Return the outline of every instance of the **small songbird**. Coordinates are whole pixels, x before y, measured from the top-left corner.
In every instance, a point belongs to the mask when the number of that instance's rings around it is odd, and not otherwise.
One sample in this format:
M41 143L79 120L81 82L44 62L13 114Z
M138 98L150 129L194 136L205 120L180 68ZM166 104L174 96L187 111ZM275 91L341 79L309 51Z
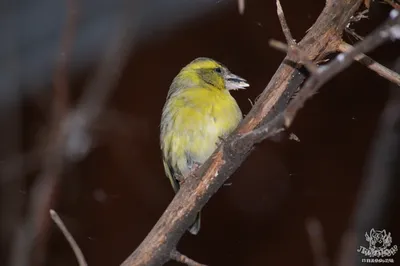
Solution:
M160 142L165 172L171 183L175 193L179 190L181 182L209 158L215 150L220 141L234 130L242 119L242 113L237 103L229 91L248 87L249 85L245 79L233 74L222 64L212 59L202 57L194 60L184 67L174 79L169 89L164 107L162 112ZM196 235L200 229L200 211L189 229L190 233Z

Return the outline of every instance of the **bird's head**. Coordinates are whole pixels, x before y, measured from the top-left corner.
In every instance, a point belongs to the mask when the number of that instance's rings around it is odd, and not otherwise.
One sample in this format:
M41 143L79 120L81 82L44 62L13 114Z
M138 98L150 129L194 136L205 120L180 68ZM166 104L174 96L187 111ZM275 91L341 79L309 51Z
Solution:
M232 90L243 89L249 86L246 80L230 72L227 67L216 61L209 58L201 57L194 60L187 65L183 68L178 76L180 79L184 79L186 83L190 83L193 85L208 86L212 86L222 90L224 89L228 90Z

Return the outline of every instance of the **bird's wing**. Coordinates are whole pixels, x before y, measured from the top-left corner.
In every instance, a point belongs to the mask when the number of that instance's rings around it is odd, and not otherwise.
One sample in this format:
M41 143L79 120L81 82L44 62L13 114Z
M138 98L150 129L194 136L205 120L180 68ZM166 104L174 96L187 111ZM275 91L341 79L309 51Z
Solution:
M179 190L180 186L178 181L175 177L175 173L174 173L173 169L168 162L164 159L163 162L164 167L165 171L166 174L170 181L175 193Z

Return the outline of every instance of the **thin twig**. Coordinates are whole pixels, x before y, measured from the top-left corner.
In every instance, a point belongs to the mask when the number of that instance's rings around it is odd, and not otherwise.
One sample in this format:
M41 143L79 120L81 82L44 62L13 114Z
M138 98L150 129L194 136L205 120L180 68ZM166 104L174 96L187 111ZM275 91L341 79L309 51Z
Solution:
M357 56L356 55L355 60L356 60L371 70L375 72L379 75L392 82L400 86L400 74L396 73L396 72L389 69L375 61L371 58L365 54L361 54ZM350 46L352 45L342 42L339 46L339 50L342 52L347 52L354 47Z
M288 46L288 45L276 40L271 40L269 41L269 45L274 48L281 51L286 52L289 58L293 58L300 63L305 65L304 66L308 69L307 70L313 73L317 71L318 67L315 63L308 59L308 57L305 52L304 52L296 45Z
M73 250L74 253L80 266L87 266L87 263L81 250L71 234L70 233L61 219L57 213L52 209L49 210L52 219L61 231Z
M364 37L356 33L355 30L350 28L351 27L346 27L345 31L350 35L353 37L354 37L355 40L360 41L364 39Z
M276 0L277 10L277 14L285 37L288 45L291 46L297 45L294 39L293 38L287 23L286 21L282 7L280 3L280 0Z
M274 39L270 39L272 40L269 40L269 45L275 49L279 51L287 53L289 49L288 45L282 42L278 41Z
M245 0L238 0L238 9L240 14L242 15L244 14L245 6Z
M363 19L369 18L368 17L368 15L365 15L369 13L369 9L366 9L364 10L360 12L359 12L353 16L350 22L351 23L358 22L362 20Z
M305 65L307 69L311 72L316 71L317 67L310 59L309 61L308 55L302 52L293 38L289 27L288 26L282 7L280 3L280 0L276 0L277 9L277 13L280 23L283 32L287 43L287 46L281 43L280 44L276 41L271 40L270 43L271 46L277 46L275 47L281 50L284 50L289 58L295 57L296 60Z
M249 132L242 134L240 138L236 140L233 141L231 145L234 147L241 141L249 139L254 139L256 144L257 143L258 143L265 139L268 139L284 131L285 129L284 127L276 125L273 128L268 122L268 126L263 126L255 129Z
M321 224L319 220L315 218L310 218L306 220L305 225L309 238L311 248L312 248L313 255L315 266L329 266L329 260L326 253L326 245L323 234L323 229Z
M171 259L181 263L185 264L189 266L206 266L205 264L201 264L193 260L182 254L176 250L174 250L176 249L172 250L170 255Z
M394 8L398 10L400 10L400 4L395 2L394 0L383 0L384 2L390 5Z

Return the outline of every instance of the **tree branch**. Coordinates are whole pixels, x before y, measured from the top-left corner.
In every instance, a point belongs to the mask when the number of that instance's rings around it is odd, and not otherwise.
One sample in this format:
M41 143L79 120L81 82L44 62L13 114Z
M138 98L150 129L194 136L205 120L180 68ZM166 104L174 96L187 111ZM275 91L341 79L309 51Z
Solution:
M82 266L87 266L87 263L81 250L76 242L68 230L59 216L53 209L50 209L50 214L52 219L59 228L70 245L77 259L79 265Z
M392 82L400 86L400 74L396 73L396 72L391 70L380 64L368 56L364 54L360 54L360 55L355 57L355 61L356 60L371 70L375 72L379 75ZM344 42L340 44L339 49L342 52L346 52L353 48L352 47L352 46Z
M329 260L327 256L325 239L324 239L322 226L319 220L315 218L308 218L305 223L305 226L308 234L311 247L313 254L314 262L315 266L328 266L330 265Z
M286 39L287 44L290 46L295 46L296 44L295 40L293 38L287 23L285 17L282 7L279 0L276 0L277 9L277 13L281 26L283 32Z
M398 10L400 10L400 4L396 3L395 0L383 0L384 2L390 5L394 8Z
M238 0L238 8L239 12L241 15L244 14L245 6L245 0Z
M277 9L277 14L279 18L281 27L286 39L287 44L279 43L273 40L270 41L270 45L280 50L287 52L287 58L295 57L295 61L305 65L310 72L314 72L316 69L316 65L310 60L308 58L307 54L303 53L293 38L289 28L282 8L279 0L276 1Z
M303 80L293 78L297 70L285 63L291 58L286 57L250 112L239 126L201 167L182 186L159 220L141 244L122 264L123 266L134 265L161 265L171 259L171 251L175 249L178 242L193 220L197 212L201 210L210 198L225 182L247 157L256 142L254 139L244 139L237 141L235 145L231 145L244 134L250 132L255 128L266 124L274 118L275 112L282 113L288 105L280 103L280 99L293 96L292 90L300 85ZM324 9L313 26L309 30L306 35L298 44L299 48L307 54L310 60L319 60L328 54L337 50L341 40L342 33L352 16L360 6L362 0L348 0L344 1L328 1Z
M198 263L195 261L182 254L176 250L174 250L176 249L172 250L170 255L171 257L171 259L175 260L175 261L183 263L189 266L206 266L206 265Z

